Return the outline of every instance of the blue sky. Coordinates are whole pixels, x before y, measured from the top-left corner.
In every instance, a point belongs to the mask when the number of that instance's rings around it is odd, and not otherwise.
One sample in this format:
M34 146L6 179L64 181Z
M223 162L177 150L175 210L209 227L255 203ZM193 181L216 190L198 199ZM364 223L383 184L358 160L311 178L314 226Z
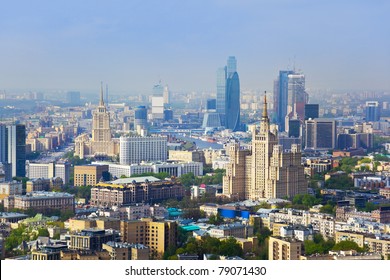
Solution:
M241 88L250 89L272 90L273 82L279 70L295 67L306 73L306 81L308 89L390 89L390 1L336 0L266 0L214 1L210 0L184 1L114 1L23 1L13 0L2 3L0 22L0 89L51 89L56 88L86 90L98 88L101 80L109 84L111 92L120 91L151 91L152 86L160 79L174 90L215 90L216 68L225 65L228 55L236 55Z

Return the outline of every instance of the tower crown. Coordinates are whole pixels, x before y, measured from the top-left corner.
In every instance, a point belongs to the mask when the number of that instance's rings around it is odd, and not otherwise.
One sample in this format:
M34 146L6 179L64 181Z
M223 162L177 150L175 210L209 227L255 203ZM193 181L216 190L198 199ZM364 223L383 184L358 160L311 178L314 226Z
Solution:
M105 106L103 96L103 82L101 82L100 98L99 106Z
M263 110L262 114L262 118L268 118L267 105L267 101L266 90L265 92L264 99Z

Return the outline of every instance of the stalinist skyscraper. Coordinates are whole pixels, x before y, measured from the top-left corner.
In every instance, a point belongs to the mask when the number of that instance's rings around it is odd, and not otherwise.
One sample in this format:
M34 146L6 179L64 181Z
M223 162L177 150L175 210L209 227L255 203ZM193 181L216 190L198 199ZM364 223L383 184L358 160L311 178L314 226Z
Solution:
M291 198L297 194L303 194L307 192L307 182L304 175L304 169L301 163L301 153L299 145L293 145L290 151L284 151L282 146L278 144L277 132L270 131L270 123L268 115L266 97L264 97L264 105L260 127L253 133L251 150L241 150L238 144L233 145L229 150L230 156L230 163L227 168L226 174L223 181L223 191L227 196L236 197L240 199L247 199L256 200L264 198L282 198L289 197Z
M82 134L78 136L75 140L75 154L82 158L89 156L94 156L98 155L103 156L116 156L119 152L119 145L118 141L113 141L117 139L112 139L111 133L110 122L110 114L107 110L103 97L103 86L101 85L100 95L100 99L99 104L96 109L93 113L92 126L92 138L91 140L88 134Z

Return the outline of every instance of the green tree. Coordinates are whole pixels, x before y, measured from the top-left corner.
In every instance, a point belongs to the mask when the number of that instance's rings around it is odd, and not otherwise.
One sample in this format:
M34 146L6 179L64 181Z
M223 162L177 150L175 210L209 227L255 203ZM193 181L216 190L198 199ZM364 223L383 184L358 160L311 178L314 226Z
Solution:
M51 236L49 234L49 232L47 228L46 228L39 228L38 231L38 236L47 237Z
M360 247L359 247L357 243L351 240L346 240L335 244L332 249L336 251L340 251L355 250L358 252L362 252L366 251L364 248Z
M185 174L180 177L180 181L183 186L185 187L189 187L195 183L195 177L193 173L191 172L186 174Z
M212 214L213 215L210 215L208 223L211 224L215 225L219 225L223 223L224 221L224 220L220 214L218 212L216 215Z

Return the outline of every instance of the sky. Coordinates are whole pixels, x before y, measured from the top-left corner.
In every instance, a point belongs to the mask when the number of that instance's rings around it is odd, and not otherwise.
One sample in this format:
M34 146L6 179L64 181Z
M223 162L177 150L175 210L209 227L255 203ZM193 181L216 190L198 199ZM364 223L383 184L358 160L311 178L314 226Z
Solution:
M70 0L62 1L43 0L29 1L14 0L2 2L0 21L0 90L22 89L26 90L49 89L80 90L99 90L101 81L108 84L111 92L152 92L152 87L160 80L174 91L216 91L216 68L226 65L227 56L236 56L241 89L273 90L273 83L279 70L292 69L301 70L306 76L306 88L311 89L372 90L390 90L390 1L386 0L239 0L198 0L194 1L172 0L161 1L145 0L111 1Z

